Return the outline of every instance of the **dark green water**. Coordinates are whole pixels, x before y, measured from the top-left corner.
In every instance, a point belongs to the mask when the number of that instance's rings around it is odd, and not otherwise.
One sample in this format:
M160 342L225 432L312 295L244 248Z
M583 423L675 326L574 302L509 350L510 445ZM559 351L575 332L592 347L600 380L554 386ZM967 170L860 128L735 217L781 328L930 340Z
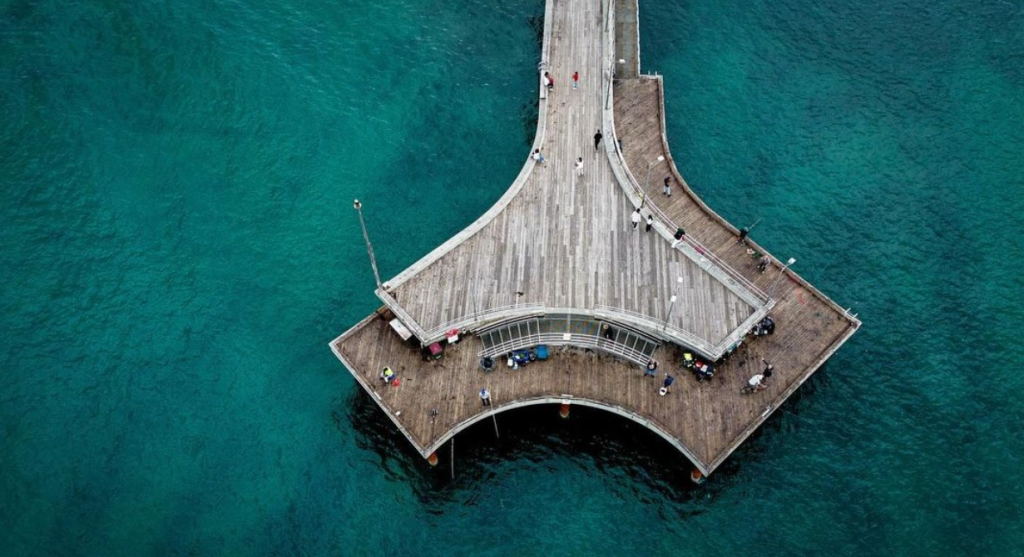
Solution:
M865 320L862 331L701 488L689 485L685 461L657 437L609 415L578 410L565 422L544 408L503 415L500 442L485 428L471 430L456 441L456 477L428 468L350 379L325 344L376 307L352 198L363 199L383 276L393 275L470 222L496 200L516 175L532 140L541 1L357 2L69 2L0 0L0 544L4 555L94 555L665 554L1020 555L1024 546L1024 411L1021 213L1024 207L1024 5L1019 1L848 2L804 0L644 3L641 16L643 66L666 76L670 142L689 182L726 218L745 225L762 218L753 235L780 257L797 257L796 270Z

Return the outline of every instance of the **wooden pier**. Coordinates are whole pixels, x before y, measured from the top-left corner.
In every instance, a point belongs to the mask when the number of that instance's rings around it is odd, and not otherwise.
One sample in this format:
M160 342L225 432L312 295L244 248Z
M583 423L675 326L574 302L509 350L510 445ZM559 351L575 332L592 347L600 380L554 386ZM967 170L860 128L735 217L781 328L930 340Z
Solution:
M547 160L542 164L526 156L524 167L505 195L474 223L376 290L385 306L330 343L333 351L425 458L464 428L501 411L534 404L586 405L608 410L649 427L679 449L707 476L857 330L859 321L773 258L768 270L760 274L749 252L766 253L753 242L737 243L737 230L712 211L686 186L665 141L662 80L639 76L639 52L615 47L618 39L636 40L636 5L627 1L547 0L540 67L538 128L534 145ZM714 380L698 382L678 366L685 350L712 362L730 354L716 369ZM551 357L514 370L504 364L509 350L548 345ZM762 370L761 357L776 364L768 389L751 395L739 394L747 379ZM746 333L767 314L778 324L774 334L753 339ZM641 365L652 357L661 363L657 379L644 378ZM446 348L442 359L425 358L423 348L436 342ZM665 174L674 177L674 196L663 196L659 191ZM494 372L481 370L481 356L494 354L499 362ZM658 394L666 372L677 378L668 396ZM395 371L398 385L378 378L385 366ZM483 407L478 392L486 387L494 404ZM542 85L544 71L556 79L551 91ZM643 220L635 229L629 217L639 207ZM458 328L460 341L449 345L445 339ZM580 89L573 89L571 75L580 72ZM594 133L600 129L605 139L595 148ZM650 231L644 230L648 215L654 220ZM582 176L575 167L582 157Z

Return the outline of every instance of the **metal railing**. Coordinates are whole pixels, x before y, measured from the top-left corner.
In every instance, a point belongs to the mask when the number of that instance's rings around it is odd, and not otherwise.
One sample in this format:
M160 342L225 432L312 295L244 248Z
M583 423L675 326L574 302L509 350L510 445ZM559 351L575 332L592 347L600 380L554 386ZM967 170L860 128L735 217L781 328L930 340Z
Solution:
M714 345L687 330L639 313L610 306L598 305L595 309L595 316L604 317L656 332L670 340L690 347L709 356L714 353Z
M560 346L571 346L601 350L639 364L645 364L661 343L656 339L615 323L608 323L590 316L582 316L570 314L559 314L547 316L528 318L491 327L477 333L484 347L479 356L489 357L539 345Z
M462 329L502 319L513 318L519 318L533 314L540 314L548 312L544 305L535 303L522 303L485 309L485 310L462 316L424 331L423 342L428 343L446 337L448 332L454 329Z
M750 328L742 326L721 342L716 344L692 332L657 318L633 311L606 305L596 305L593 310L575 308L551 307L536 303L522 303L491 308L459 317L427 330L417 327L410 327L423 345L442 340L454 329L459 329L461 333L474 332L478 334L524 319L534 317L565 315L572 316L578 323L590 320L606 321L618 326L632 328L638 334L685 346L708 358L715 359L721 355L735 336L741 338ZM767 304L755 311L755 315L765 314L772 304ZM403 317L402 322L409 326ZM403 312L403 316L412 318Z
M476 330L485 325L488 329L502 325L497 321L516 320L532 316L566 314L577 316L581 319L592 318L605 319L635 328L653 337L661 337L666 340L688 346L708 357L715 356L719 347L689 331L667 323L654 317L632 311L605 305L597 305L594 310L584 310L576 308L565 308L549 307L535 303L524 303L493 308L465 315L424 331L420 339L424 345L446 338L448 332L457 328L464 332Z
M575 334L569 335L571 339L565 339L565 335L557 333L545 333L500 344L480 353L480 357L489 357L539 345L554 346L571 346L598 350L609 353L640 365L645 365L650 359L653 350L649 353L632 349L624 345L610 341L599 336Z

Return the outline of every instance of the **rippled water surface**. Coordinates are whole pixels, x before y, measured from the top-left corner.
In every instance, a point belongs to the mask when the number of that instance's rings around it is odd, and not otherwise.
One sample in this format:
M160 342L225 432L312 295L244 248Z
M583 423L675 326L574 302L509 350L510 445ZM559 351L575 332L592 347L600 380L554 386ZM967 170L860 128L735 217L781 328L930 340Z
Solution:
M642 67L665 75L670 143L687 179L723 216L741 225L759 221L753 235L780 257L797 257L796 270L865 320L863 329L701 488L688 483L686 461L658 437L610 415L579 409L565 422L543 407L502 415L500 441L486 423L457 438L455 469L428 469L329 352L325 343L374 309L371 275L350 200L363 199L383 276L393 275L487 210L517 174L535 126L534 75L543 7L541 0L199 2L80 2L0 1L0 543L6 555L89 555L668 554L1019 555L1024 544L1023 352L1020 346L1024 211L1024 4L1015 1L851 2L820 0L645 2L641 9Z

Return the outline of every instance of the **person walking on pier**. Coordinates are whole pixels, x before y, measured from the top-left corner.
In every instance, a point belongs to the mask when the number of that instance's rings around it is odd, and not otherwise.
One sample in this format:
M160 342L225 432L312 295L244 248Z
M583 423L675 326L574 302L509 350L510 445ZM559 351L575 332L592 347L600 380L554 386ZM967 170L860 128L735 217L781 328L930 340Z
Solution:
M576 173L577 177L583 177L583 171L584 165L582 157L579 157L575 163Z
M595 150L597 150L603 136L600 130L597 130L596 135L595 133L594 138Z
M659 394L663 396L670 392L670 388L676 379L670 375L666 375L663 383L663 387L659 390Z
M578 71L573 73L573 90L578 89L579 76L579 72Z
M541 155L540 149L535 149L531 156L538 163L542 165L544 165L546 161L542 154Z
M641 221L641 213L640 215L641 210L638 208L631 216L631 220L633 229L637 229L639 224Z
M479 395L481 399L483 406L491 406L491 396L487 388L482 388Z
M758 271L763 274L765 272L771 261L770 257L767 254L763 255L758 264Z
M554 89L554 79L551 77L549 72L545 72L544 75L545 84L549 91Z
M650 232L652 228L653 224L653 217L650 213L647 217L646 224L645 232Z
M664 179L664 183L663 194L667 196L672 196L671 189L671 177L667 175Z

